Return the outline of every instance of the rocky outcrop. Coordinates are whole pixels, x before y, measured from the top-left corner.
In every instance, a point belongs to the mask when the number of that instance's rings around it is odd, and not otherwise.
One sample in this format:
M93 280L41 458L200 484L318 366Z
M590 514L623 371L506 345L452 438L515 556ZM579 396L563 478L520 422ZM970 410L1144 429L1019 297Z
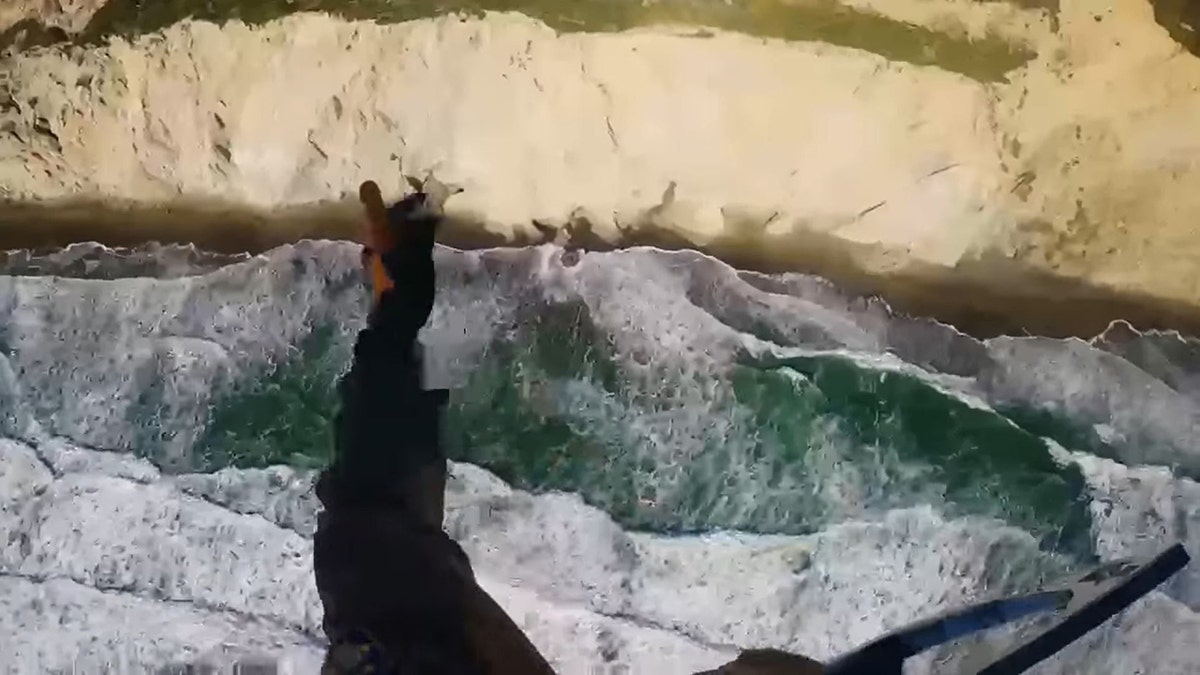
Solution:
M105 4L107 0L6 0L0 7L0 50L12 46L24 47L61 42L84 31L97 11Z
M23 21L32 21L49 26L54 26L69 34L76 34L82 32L95 14L106 2L106 0L7 0L0 9L0 31L4 31Z
M436 18L386 25L298 14L257 26L184 22L159 33L91 48L61 48L8 57L0 90L0 194L10 201L0 220L22 245L107 227L141 238L187 238L234 248L258 248L297 236L347 236L352 212L336 207L365 178L381 180L394 197L405 188L398 169L432 174L464 189L449 202L456 243L516 243L554 239L590 246L641 243L705 248L746 266L811 270L897 298L901 307L969 321L971 312L1026 313L1018 327L1064 333L1062 311L1031 300L1073 302L1084 316L1122 315L1144 325L1200 326L1200 278L1193 263L1200 248L1192 223L1200 204L1199 133L1200 61L1172 38L1147 0L1119 0L1106 5L1066 0L1053 7L898 0L859 0L854 7L948 34L1001 39L1032 56L997 83L970 77L949 58L924 67L882 57L890 49L858 49L691 28L643 28L616 34L558 32L540 21L516 14Z

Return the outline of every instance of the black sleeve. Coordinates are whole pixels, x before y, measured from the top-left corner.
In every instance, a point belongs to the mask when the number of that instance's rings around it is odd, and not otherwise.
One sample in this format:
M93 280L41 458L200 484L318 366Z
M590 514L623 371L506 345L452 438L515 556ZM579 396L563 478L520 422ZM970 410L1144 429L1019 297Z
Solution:
M434 302L433 223L409 223L398 246L383 257L383 262L393 282L393 288L383 294L372 311L366 328L357 335L351 368L339 384L341 408L335 421L334 458L318 485L318 495L327 508L336 505L383 506L405 500L402 491L416 471L444 458L440 446L440 421L447 394L444 390L426 391L423 385L424 366L417 335L430 316Z

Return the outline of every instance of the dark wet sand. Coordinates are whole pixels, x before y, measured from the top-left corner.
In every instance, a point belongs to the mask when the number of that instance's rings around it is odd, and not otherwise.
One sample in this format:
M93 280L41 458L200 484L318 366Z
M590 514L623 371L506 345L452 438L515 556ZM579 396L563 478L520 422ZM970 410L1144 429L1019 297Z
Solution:
M979 338L1004 334L1091 337L1101 333L1114 319L1124 319L1139 329L1173 329L1200 336L1200 307L1147 296L1118 292L1024 268L1006 260L979 263L950 273L943 269L912 270L881 276L864 273L853 261L847 244L818 236L763 241L756 237L729 237L699 248L677 235L650 227L630 228L618 242L601 240L585 227L569 227L566 246L599 251L648 244L666 249L695 248L719 258L738 268L766 272L795 271L823 275L851 293L882 296L899 312L936 318ZM258 253L303 239L352 239L360 226L358 204L349 203L283 208L268 214L237 208L192 204L153 208L79 202L71 204L0 203L0 250L60 248L72 243L92 241L109 246L133 247L151 242L192 244L215 253ZM451 222L442 230L441 243L462 249L541 244L541 237L507 239L470 223Z

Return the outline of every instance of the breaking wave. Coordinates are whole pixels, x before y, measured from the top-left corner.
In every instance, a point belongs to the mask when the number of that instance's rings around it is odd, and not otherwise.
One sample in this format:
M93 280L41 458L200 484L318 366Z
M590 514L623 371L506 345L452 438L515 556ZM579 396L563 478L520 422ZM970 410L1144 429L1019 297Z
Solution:
M432 385L453 388L446 429L455 469L446 524L471 554L484 582L563 672L588 672L597 667L712 667L737 646L777 646L827 658L934 609L984 594L1029 587L1093 561L1146 552L1176 538L1200 547L1200 455L1193 444L1200 416L1198 342L1175 333L1139 333L1119 322L1091 341L1009 336L981 341L934 321L895 315L883 302L848 296L817 276L745 274L701 254L644 248L587 254L551 246L466 252L438 249L440 299L425 334ZM132 669L256 654L296 673L315 670L320 650L319 609L307 566L315 505L309 489L313 472L326 461L336 382L367 307L354 246L336 242L304 242L257 256L219 257L184 246L120 251L85 244L50 253L9 252L0 277L0 411L3 430L0 583L15 638L0 644L38 671L120 658ZM1200 629L1200 572L1189 570L1038 672L1188 673L1200 666L1200 655L1184 636ZM948 672L952 647L912 666L920 672ZM116 633L101 617L136 623L132 632Z

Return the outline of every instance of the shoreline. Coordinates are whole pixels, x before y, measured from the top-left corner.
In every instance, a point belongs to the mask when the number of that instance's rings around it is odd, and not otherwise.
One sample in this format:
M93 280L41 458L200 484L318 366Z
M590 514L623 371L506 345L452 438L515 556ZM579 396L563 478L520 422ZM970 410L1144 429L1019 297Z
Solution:
M1200 306L1096 286L1080 280L1050 275L1007 259L974 261L951 268L912 265L894 272L869 272L860 262L872 251L814 233L782 239L723 236L701 246L674 232L648 224L623 230L616 241L598 236L585 225L574 224L557 231L546 227L539 238L526 235L506 236L451 216L438 239L441 244L464 250L556 243L566 248L599 251L648 246L669 250L694 250L719 259L740 270L768 273L798 272L824 277L849 294L881 297L897 313L936 319L979 339L1003 335L1093 338L1119 319L1140 330L1172 330L1200 336ZM358 206L353 200L275 208L269 213L251 208L196 201L157 206L79 200L68 202L0 202L0 251L61 249L73 243L94 242L105 246L133 248L153 243L193 245L205 252L220 254L257 254L302 240L354 240L360 222Z

